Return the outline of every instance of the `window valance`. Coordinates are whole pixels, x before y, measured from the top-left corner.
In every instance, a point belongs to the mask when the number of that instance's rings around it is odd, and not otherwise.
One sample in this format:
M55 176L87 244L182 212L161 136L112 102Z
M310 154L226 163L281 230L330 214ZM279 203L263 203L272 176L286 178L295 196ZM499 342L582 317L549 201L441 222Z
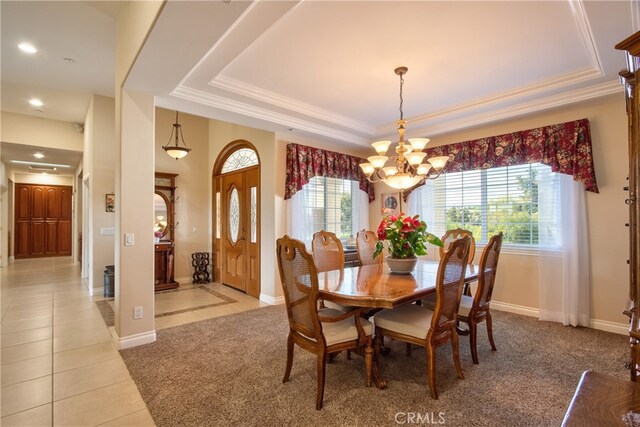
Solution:
M358 165L366 160L354 156L307 146L291 143L287 145L285 194L284 199L289 199L315 176L320 176L358 181L360 189L368 194L369 202L375 200L375 187L368 181Z
M539 162L551 167L552 171L573 176L574 181L582 182L586 191L598 193L598 190L593 162L592 147L589 123L588 118L575 121L562 123L496 136L431 148L426 150L428 158L435 156L449 156L449 161L443 172L457 172Z

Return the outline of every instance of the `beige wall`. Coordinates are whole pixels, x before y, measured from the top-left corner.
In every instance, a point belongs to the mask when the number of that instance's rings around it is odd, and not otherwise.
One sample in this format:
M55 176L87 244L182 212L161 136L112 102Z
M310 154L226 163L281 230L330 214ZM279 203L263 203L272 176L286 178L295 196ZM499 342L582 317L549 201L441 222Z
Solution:
M115 193L115 102L113 98L93 95L90 103L85 121L85 147L83 155L83 175L88 181L89 190L88 195L87 232L82 243L88 245L89 273L89 285L92 293L96 292L103 287L103 273L106 265L114 265L114 235L100 232L102 230L115 228L115 213L105 211L105 194Z
M55 185L73 186L74 184L72 176L62 176L43 174L33 174L13 173L13 180L15 183L32 184Z
M624 202L626 194L622 189L626 185L626 177L628 173L627 130L624 97L622 93L604 98L501 123L434 137L430 144L434 146L459 142L585 118L590 120L595 168L600 194L586 193L591 267L591 317L606 328L606 322L623 323L627 320L622 314L628 287L628 268L626 262L628 256L627 229L624 225L628 220L628 209ZM531 309L532 314L538 307L538 257L534 254L510 253L503 251L494 294L495 301ZM374 203L370 207L371 229L376 228L381 218L379 203ZM377 187L377 199L381 192L389 192L389 187L380 183ZM477 251L477 262L481 251Z
M115 118L116 140L115 149L116 171L115 274L116 289L115 296L115 326L112 332L115 345L120 349L155 341L154 310L154 293L153 224L151 220L153 213L154 170L155 166L154 151L155 108L153 96L125 90L126 78L147 36L164 4L161 0L140 2L125 2L119 12L116 25L115 106L116 111ZM125 232L135 235L134 246L125 246ZM142 307L144 313L142 319L134 319L134 307Z
M172 159L161 147L169 140L175 119L175 111L160 108L156 108L155 133L155 172L177 173L176 183L175 220L178 225L175 229L175 278L182 283L191 283L191 277L193 270L191 263L191 253L201 251L211 252L209 233L210 203L209 190L211 175L208 168L209 119L180 112L179 122L182 126L185 142L192 150L189 155L179 160Z
M267 302L273 302L282 295L275 259L275 239L283 232L277 228L281 226L280 219L276 217L276 194L279 183L276 182L277 173L276 168L278 163L276 138L274 133L210 119L209 126L209 158L208 171L209 179L208 196L210 211L212 204L212 176L214 164L221 150L230 142L241 139L251 142L257 149L261 165L261 232L260 236L261 248L261 299ZM210 214L208 229L212 231L212 218ZM213 247L210 239L209 248Z
M4 142L27 145L78 151L83 151L83 135L74 128L73 123L36 117L2 111L1 116L0 140Z

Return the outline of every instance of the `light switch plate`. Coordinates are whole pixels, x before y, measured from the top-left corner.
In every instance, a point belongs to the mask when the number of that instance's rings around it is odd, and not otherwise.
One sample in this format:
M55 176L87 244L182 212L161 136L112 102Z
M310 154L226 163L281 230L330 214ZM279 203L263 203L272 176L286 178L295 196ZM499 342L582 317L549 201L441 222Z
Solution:
M133 246L134 244L134 233L125 233L125 246Z

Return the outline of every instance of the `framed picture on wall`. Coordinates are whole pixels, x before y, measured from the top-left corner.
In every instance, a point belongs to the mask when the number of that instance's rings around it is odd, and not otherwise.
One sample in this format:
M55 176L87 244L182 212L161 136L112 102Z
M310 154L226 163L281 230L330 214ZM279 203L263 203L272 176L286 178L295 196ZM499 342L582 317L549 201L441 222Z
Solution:
M383 215L399 215L401 212L401 203L402 199L400 193L390 193L381 195L382 203L381 211Z
M115 194L106 194L105 197L105 208L106 212L115 212Z

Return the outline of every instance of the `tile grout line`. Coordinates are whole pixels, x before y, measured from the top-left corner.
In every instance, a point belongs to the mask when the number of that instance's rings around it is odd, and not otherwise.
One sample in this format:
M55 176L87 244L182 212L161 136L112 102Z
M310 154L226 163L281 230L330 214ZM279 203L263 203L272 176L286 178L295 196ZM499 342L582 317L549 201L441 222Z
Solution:
M52 307L51 318L51 420L51 427L55 426L54 425L54 347L54 336L55 318L54 320L55 312L55 291L52 295L51 303ZM55 283L53 286L55 287Z

